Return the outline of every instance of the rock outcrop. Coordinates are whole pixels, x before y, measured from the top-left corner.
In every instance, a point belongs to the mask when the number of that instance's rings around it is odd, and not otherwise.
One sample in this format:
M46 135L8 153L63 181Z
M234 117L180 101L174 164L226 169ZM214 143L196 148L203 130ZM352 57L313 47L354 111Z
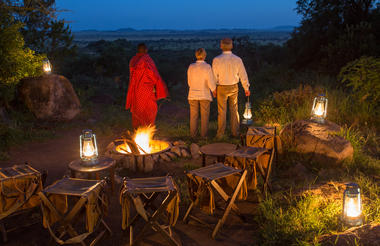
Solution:
M338 125L327 120L325 124L321 124L310 121L300 120L287 125L286 125L280 134L281 138L287 143L292 145L298 153L303 154L311 155L313 161L324 164L333 162L338 163L346 159L352 159L354 150L350 142L337 134L342 128Z
M34 115L39 119L53 121L66 121L72 119L80 113L80 102L69 80L63 76L52 74L34 78L24 79L21 83L19 90L20 98Z

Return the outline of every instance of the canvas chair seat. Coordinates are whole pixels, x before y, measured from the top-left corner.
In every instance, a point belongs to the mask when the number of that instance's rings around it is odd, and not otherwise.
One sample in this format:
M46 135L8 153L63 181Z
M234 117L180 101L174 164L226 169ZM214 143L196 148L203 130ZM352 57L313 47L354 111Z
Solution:
M104 191L106 183L104 180L88 180L69 178L64 178L45 188L45 189L38 194L41 199L41 204L43 215L43 224L48 230L54 240L61 245L79 243L86 246L85 239L95 232L99 225L103 225L104 229L96 237L90 244L93 245L98 242L105 232L113 233L103 219L108 207L108 198ZM80 234L75 231L73 224L81 220L82 210L85 210L85 232ZM75 205L69 208L68 198L72 198L76 201ZM69 238L64 239L65 234L69 234Z
M179 245L172 236L171 227L175 225L179 214L179 204L180 200L178 190L171 176L166 176L162 177L140 178L131 179L125 177L120 194L120 201L122 208L122 229L124 230L128 228L130 232L130 246L141 240L144 236L145 231L150 228L159 233L166 239L169 244L175 246ZM145 223L144 226L134 240L133 227L141 217ZM154 201L159 199L159 194L163 194L164 198L161 202L160 206L156 207L153 203ZM136 214L131 220L130 217L132 208L136 209ZM167 224L163 224L160 217L164 217L167 218Z
M132 193L146 193L159 192L172 191L176 190L173 180L170 177L166 176L164 177L140 178L130 179L126 179L125 186L126 191Z
M5 168L0 168L0 231L2 232L3 240L7 242L7 230L5 227L4 219L27 211L40 205L40 200L37 193L42 190L42 174L28 165L14 165L16 166ZM26 222L25 225L31 225L35 223Z
M226 204L222 218L219 220L212 233L212 238L215 238L217 233L225 221L231 210L232 210L240 216L239 208L235 205L235 201L238 197L241 199L245 199L247 195L247 188L245 179L247 172L246 170L239 169L225 165L221 163L217 163L212 165L211 165L187 172L189 191L190 197L192 201L184 217L184 222L187 222L189 218L193 219L203 224L208 224L191 214L191 212L195 206L199 205L202 209L210 214L214 214L215 206L215 199L214 190L220 195ZM232 190L229 196L226 191L227 188Z

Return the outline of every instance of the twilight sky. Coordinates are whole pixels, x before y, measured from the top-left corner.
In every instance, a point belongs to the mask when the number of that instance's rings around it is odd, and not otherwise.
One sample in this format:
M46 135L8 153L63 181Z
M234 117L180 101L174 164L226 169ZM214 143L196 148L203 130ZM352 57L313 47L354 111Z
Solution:
M265 28L283 25L298 25L300 17L295 14L296 0L56 0L57 8L68 11L60 13L59 16L70 22L73 30L95 29L102 30L111 30L129 27L139 29L196 29L219 28Z

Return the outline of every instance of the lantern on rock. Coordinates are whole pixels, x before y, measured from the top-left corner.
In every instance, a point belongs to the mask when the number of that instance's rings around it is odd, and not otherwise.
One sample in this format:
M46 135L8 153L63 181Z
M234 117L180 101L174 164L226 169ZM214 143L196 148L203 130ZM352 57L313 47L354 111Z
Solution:
M351 183L346 185L346 188L343 194L343 220L346 225L351 226L358 226L362 224L363 222L362 213L361 198L360 189L357 183Z
M318 96L314 98L311 114L311 120L312 120L319 123L324 123L325 121L326 116L327 112L328 100L324 94L319 94Z
M43 70L45 74L51 74L52 68L52 67L50 62L47 58L43 60Z
M83 162L88 164L95 163L98 157L98 152L95 133L94 135L91 130L83 130L82 134L80 137L80 156Z
M252 109L251 104L249 100L249 97L247 97L247 102L245 104L245 111L244 109L242 124L247 125L251 125L253 123L252 116Z

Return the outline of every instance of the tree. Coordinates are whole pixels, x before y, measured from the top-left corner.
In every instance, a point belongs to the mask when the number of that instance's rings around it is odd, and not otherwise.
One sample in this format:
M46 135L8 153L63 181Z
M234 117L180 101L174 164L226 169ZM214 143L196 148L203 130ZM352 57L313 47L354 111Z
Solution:
M296 10L298 14L302 15L301 25L292 33L292 36L287 45L294 56L294 65L299 68L312 68L335 74L348 62L365 55L371 56L380 54L380 51L376 44L380 42L377 28L379 24L379 18L380 0L298 0Z
M39 53L46 53L48 57L55 61L55 65L63 60L67 57L75 52L75 47L73 44L73 36L69 26L62 20L58 20L56 14L58 11L55 6L55 0L2 0L7 3L16 19L25 25L21 29L26 45L33 50ZM58 70L56 66L54 70Z
M36 55L33 50L24 47L24 41L20 31L23 25L20 23L15 21L3 2L0 2L0 91L1 95L0 100L0 106L5 105L7 108L9 101L14 97L14 89L17 83L23 78L37 76L42 73L42 62L45 57L44 55Z

